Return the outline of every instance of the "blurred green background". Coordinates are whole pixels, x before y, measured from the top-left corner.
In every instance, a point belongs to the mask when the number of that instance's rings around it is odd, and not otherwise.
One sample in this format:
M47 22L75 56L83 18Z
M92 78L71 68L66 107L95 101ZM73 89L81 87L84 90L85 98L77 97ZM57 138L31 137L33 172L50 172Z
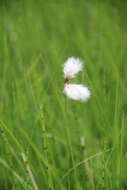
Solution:
M127 103L126 99L127 89L127 22L127 1L93 0L86 1L84 0L53 1L49 0L18 0L7 1L2 0L0 3L0 190L73 190L127 190L127 131L126 127L127 113ZM64 84L63 81L63 64L69 56L80 57L85 63L85 69L72 82L84 84L90 88L92 95L90 100L85 103L76 102L71 100L67 100L63 93Z

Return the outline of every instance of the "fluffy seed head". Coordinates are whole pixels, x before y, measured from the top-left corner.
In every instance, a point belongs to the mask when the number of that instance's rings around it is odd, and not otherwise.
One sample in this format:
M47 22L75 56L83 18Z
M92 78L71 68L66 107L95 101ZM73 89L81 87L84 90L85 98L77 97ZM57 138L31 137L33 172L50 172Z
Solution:
M71 57L69 58L68 58L66 62L64 64L64 78L70 79L75 77L75 76L78 72L82 70L83 66L83 62L78 58Z
M64 92L67 96L68 98L79 101L86 101L89 97L90 99L90 95L91 95L89 90L86 86L78 84L65 84Z

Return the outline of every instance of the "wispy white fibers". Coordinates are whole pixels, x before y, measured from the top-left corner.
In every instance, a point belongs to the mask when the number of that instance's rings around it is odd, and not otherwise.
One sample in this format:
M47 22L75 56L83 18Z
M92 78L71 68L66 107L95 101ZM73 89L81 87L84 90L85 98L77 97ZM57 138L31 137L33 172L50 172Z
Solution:
M69 58L68 58L66 62L64 64L64 78L70 79L75 77L75 76L78 72L82 70L83 64L83 62L78 58L71 57Z
M90 99L90 92L88 88L86 86L78 84L65 84L64 92L67 96L68 98L79 101L86 101L89 97Z
M64 92L67 97L74 100L81 101L85 101L89 99L91 94L89 89L85 86L80 84L70 84L70 79L74 78L77 73L82 70L83 66L83 62L78 58L77 58L72 57L68 58L66 62L64 64L64 84L65 82Z

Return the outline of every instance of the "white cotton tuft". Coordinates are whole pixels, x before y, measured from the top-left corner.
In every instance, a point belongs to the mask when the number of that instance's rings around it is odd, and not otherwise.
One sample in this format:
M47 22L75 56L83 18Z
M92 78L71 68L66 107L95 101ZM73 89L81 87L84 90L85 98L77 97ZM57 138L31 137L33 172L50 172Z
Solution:
M89 98L90 98L91 93L90 92L90 91L86 86L78 84L65 84L64 92L67 96L68 98L79 101L85 101Z
M66 62L64 64L64 78L68 78L69 79L74 78L77 73L82 70L83 66L83 62L78 58L71 57L69 58L68 58Z

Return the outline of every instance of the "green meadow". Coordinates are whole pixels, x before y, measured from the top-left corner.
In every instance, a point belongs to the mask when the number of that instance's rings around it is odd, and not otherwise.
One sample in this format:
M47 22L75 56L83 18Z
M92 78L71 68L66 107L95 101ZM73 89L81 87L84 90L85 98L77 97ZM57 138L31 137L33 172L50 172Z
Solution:
M127 85L127 2L122 0L121 1L99 0L67 0L46 0L10 0L1 0L0 3L0 190L127 190ZM68 99L63 93L64 86L63 65L67 58L72 56L77 57L84 61L85 66L82 71L70 82L88 86L91 91L91 97L88 101L83 103Z

